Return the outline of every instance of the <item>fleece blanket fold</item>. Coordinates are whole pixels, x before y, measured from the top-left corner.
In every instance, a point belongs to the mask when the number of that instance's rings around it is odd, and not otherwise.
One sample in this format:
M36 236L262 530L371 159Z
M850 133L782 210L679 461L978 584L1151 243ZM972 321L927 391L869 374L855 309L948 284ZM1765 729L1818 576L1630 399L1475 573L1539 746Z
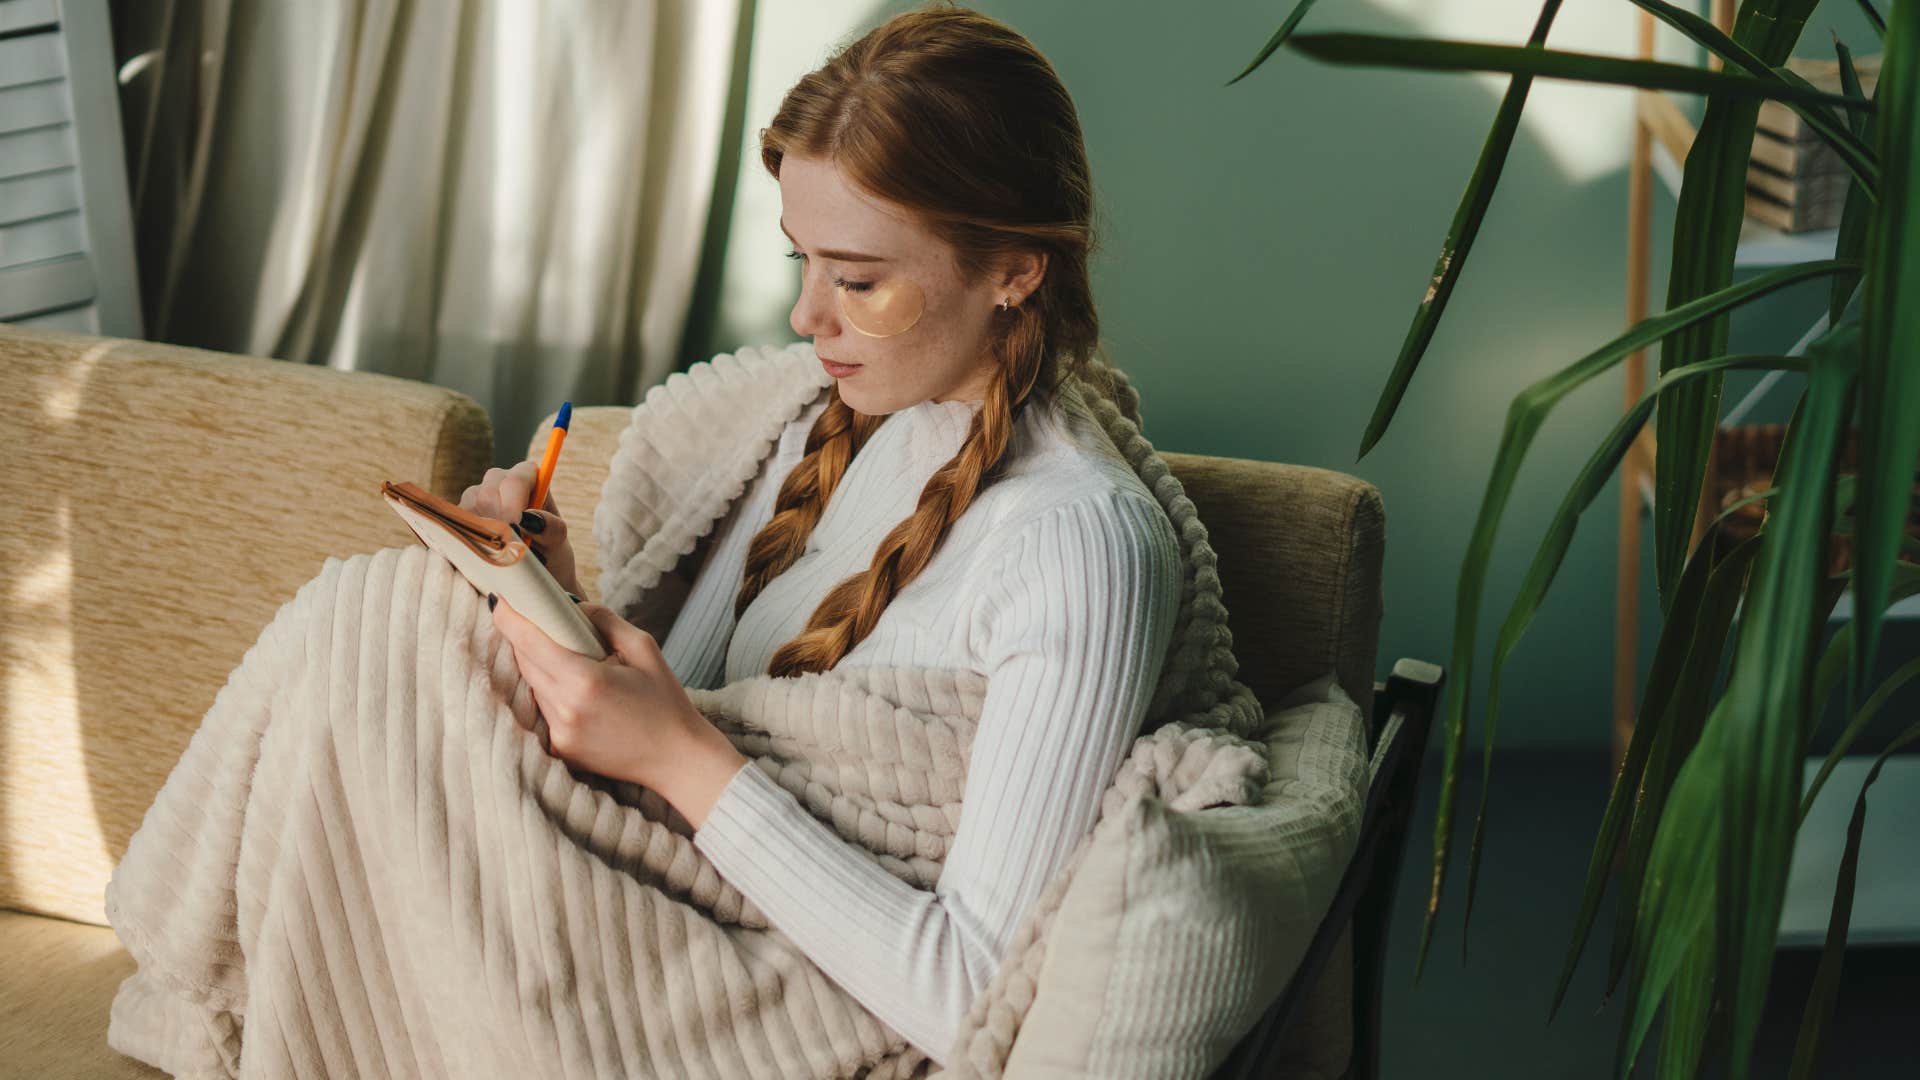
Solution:
M695 850L686 822L649 791L573 770L541 749L544 724L483 601L445 561L417 544L331 560L280 609L230 676L136 832L107 889L107 917L139 965L113 1000L108 1043L177 1076L672 1077L907 1077L939 1072L930 1059L830 981ZM778 679L759 675L690 696L746 754L842 836L906 882L931 887L958 822L969 747L988 679L975 671L863 667ZM805 344L720 355L651 389L624 430L594 517L604 602L663 638L697 568L694 551L744 492L786 423L826 392L829 382ZM1112 397L1074 381L1059 402L1099 425L1159 499L1181 538L1187 587L1142 736L1115 779L1104 810L1150 794L1178 809L1253 802L1266 778L1261 706L1237 678L1213 554L1190 500L1139 431L1138 397L1118 374ZM1030 1001L1048 903L1056 903L1071 868L1022 927L1003 971L976 1004L958 1043L942 1054L948 1076L998 1075Z

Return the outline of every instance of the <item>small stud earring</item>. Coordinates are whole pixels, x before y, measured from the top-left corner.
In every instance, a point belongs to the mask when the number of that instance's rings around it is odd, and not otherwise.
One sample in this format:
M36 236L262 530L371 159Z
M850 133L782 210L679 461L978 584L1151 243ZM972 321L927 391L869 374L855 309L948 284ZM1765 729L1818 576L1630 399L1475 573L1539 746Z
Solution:
M1010 298L1004 297L997 306L999 310L1004 311L1008 310L1010 306Z

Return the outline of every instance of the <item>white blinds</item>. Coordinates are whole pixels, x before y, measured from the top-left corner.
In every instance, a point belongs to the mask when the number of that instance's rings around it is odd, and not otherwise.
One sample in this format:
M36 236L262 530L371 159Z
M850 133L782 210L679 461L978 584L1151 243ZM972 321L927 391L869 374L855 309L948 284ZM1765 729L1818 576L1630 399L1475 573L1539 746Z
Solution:
M112 55L104 0L58 4L53 0L0 0L0 320L123 337L141 336Z

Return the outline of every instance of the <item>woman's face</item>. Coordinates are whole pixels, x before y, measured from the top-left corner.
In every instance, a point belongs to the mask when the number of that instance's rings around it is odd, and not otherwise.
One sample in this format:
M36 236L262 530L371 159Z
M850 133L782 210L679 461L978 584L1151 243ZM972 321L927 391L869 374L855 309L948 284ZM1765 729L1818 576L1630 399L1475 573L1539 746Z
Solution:
M951 247L919 225L905 209L856 189L839 168L823 157L787 154L781 164L782 227L801 266L801 290L789 319L795 334L811 338L818 357L857 368L838 376L840 397L856 412L885 415L927 401L982 400L995 371L988 347L996 306L1004 297L1018 304L1037 286L1044 263L1037 257L1022 262L1021 275L964 280Z

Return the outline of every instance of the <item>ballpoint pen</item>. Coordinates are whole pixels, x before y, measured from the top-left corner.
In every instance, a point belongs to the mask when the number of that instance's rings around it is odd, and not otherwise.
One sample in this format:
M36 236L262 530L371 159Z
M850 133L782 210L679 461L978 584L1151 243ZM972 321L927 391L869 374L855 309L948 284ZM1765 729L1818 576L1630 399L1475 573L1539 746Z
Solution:
M542 509L555 468L560 450L568 431L572 404L568 401L562 404L557 414L543 458L538 468L536 480L529 504L530 509Z

